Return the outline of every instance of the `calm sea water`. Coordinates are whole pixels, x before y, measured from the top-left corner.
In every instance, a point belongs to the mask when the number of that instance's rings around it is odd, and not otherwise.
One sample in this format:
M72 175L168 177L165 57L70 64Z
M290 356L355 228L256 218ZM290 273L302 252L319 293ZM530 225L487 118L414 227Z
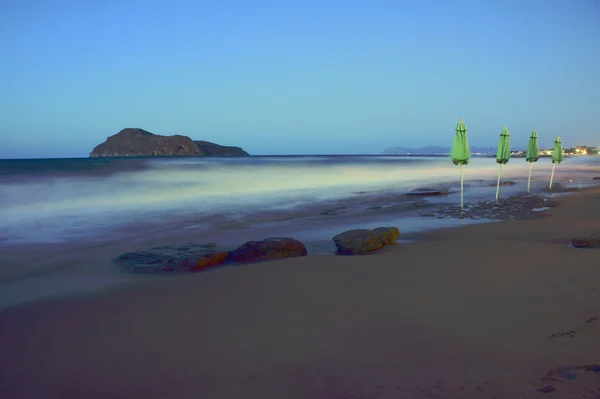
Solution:
M285 157L211 158L137 158L77 159L0 160L0 244L19 242L50 242L81 239L102 235L116 227L141 222L164 223L165 218L220 214L235 220L242 220L252 214L276 210L284 212L321 202L332 202L354 196L359 192L366 193L365 199L391 192L401 193L426 186L459 188L459 170L445 157L341 156L290 156ZM493 158L474 158L465 169L465 182L470 188L466 192L467 200L475 200L482 196L489 195L488 191L476 190L494 182L499 169ZM600 157L570 157L556 167L555 181L564 183L571 179L577 184L590 184L593 176L600 174ZM514 158L503 170L503 179L521 181L527 178L528 165L523 158ZM533 166L534 190L547 185L552 165L548 158L543 158Z

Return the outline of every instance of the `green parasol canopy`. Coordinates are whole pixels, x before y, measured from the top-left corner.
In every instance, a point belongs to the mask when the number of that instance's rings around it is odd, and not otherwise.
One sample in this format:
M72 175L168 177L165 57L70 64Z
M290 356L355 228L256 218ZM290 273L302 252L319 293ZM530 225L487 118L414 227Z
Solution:
M510 148L510 134L506 126L505 126L500 135L500 139L498 147L497 154L496 162L500 164L508 164L511 155Z
M552 163L557 164L561 163L564 159L564 155L562 145L562 141L559 135L554 142L554 148L552 156Z
M529 162L536 162L539 160L540 154L539 146L538 141L538 136L535 130L536 129L534 129L530 137L526 153L526 161Z
M451 154L453 165L467 165L471 155L467 137L467 129L462 119L462 117L457 124L456 129L455 127L456 133Z

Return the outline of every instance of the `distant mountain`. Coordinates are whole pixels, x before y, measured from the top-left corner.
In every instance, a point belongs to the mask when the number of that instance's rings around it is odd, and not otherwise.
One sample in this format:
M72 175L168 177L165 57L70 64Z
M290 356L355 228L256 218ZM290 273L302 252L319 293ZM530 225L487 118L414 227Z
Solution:
M449 154L451 150L450 147L434 146L426 146L424 147L411 148L403 147L390 147L384 150L383 154L388 155L407 155L411 154L418 155L444 155ZM495 147L477 147L471 146L470 148L472 153L489 154L495 154L497 150Z
M194 141L189 137L181 135L164 136L151 133L142 129L136 128L125 128L115 135L108 137L106 141L95 147L90 154L90 157L118 157L131 156L135 157L152 156L248 156L249 154L239 147L235 147L221 146L214 143L203 141Z

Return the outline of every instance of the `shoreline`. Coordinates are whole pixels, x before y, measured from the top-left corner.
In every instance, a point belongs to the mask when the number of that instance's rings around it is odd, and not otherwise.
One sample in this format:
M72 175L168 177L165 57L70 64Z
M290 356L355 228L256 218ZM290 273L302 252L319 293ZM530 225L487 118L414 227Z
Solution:
M154 278L151 283L112 289L106 292L25 304L0 312L0 385L7 397L65 396L70 397L100 397L193 398L200 392L204 398L242 397L246 398L283 397L292 399L342 397L514 397L537 398L543 388L551 384L556 398L579 398L600 393L600 374L584 366L600 363L600 304L598 251L568 248L568 242L575 236L597 233L600 222L600 187L562 198L560 206L548 210L551 217L467 226L415 234L419 240L367 256L312 256L223 268L196 274ZM569 370L575 377L564 378L555 370Z
M112 260L121 253L147 249L154 246L177 244L185 242L216 242L219 248L226 251L234 249L246 241L263 239L270 236L285 236L297 239L306 245L309 256L334 256L335 246L331 238L344 231L356 228L373 228L390 225L398 226L402 235L398 241L400 245L422 240L428 233L440 230L463 228L471 224L487 224L511 220L502 217L506 212L497 214L496 201L482 201L468 206L463 213L451 198L456 196L415 197L390 193L359 204L365 211L345 214L346 205L340 214L327 212L327 206L321 204L298 211L286 222L272 224L273 218L281 213L263 214L242 223L233 221L213 234L209 228L203 231L187 228L178 221L156 226L136 226L125 234L103 241L86 241L77 243L44 243L38 244L20 243L0 246L6 264L13 264L8 270L22 270L21 274L16 276L0 275L0 310L9 309L24 303L33 303L65 297L102 293L112 288L133 283L144 283L155 278L171 278L167 276L130 275L120 270ZM523 199L529 197L536 199L545 198L552 207L558 203L556 196L561 197L581 194L598 189L593 187L571 189L558 186L553 193L543 192L536 195L519 194L500 199L500 209L507 209L512 202L523 202L511 212L518 212L516 219L547 217L549 209L543 209L539 212L526 212L527 205ZM385 205L374 210L373 204ZM137 234L141 229L145 235Z

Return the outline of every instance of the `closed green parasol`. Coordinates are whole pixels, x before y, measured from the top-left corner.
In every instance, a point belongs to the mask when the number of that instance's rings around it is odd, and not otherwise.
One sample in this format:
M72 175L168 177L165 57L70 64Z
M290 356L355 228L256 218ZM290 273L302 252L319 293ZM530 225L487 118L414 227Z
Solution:
M471 155L467 137L467 129L461 117L455 129L456 133L452 149L451 159L454 165L459 165L461 172L461 209L464 208L464 177L463 170L464 166L468 164Z
M533 162L537 162L540 156L540 153L538 139L538 135L534 129L530 137L526 153L526 161L530 163L529 171L528 186L528 194L530 191L530 186L532 170L532 166Z
M500 183L502 168L503 165L508 163L511 155L510 150L510 134L506 125L500 134L500 139L498 147L496 161L499 165L499 169L497 187L496 196L496 200L498 200Z
M564 160L564 156L561 137L559 135L554 142L554 147L552 155L552 161L553 165L549 188L552 188L553 176L554 176L555 166L560 163Z

